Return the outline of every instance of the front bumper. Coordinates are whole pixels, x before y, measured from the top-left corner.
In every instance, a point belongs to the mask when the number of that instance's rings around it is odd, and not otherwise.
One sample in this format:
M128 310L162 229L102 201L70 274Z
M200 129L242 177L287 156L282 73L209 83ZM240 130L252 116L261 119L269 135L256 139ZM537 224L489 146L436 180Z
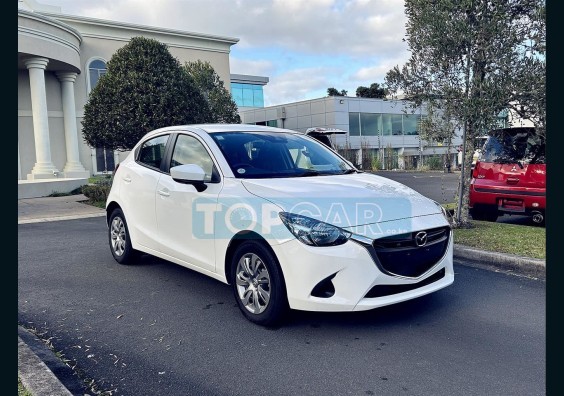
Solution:
M292 309L311 311L362 311L397 303L422 296L433 292L452 284L454 280L453 261L453 241L451 232L447 248L443 257L425 273L418 277L413 278L387 274L380 270L367 249L359 243L351 240L342 245L333 247L313 247L294 240L272 247L280 263L285 279L289 304ZM333 295L326 297L317 297L311 294L315 287L324 280L332 284ZM384 289L394 294L375 293L380 297L366 297L375 294L373 288L379 285L388 285ZM431 283L424 281L434 276Z

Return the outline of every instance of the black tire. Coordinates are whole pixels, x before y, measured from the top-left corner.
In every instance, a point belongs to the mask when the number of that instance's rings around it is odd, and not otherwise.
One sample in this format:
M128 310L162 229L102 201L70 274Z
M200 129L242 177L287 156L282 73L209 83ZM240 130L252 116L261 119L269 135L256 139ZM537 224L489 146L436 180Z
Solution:
M477 208L473 208L470 210L470 214L474 220L481 221L496 222L498 217L498 213L497 210L493 209Z
M133 259L137 257L137 251L132 248L129 232L124 214L120 208L115 208L110 216L108 231L109 244L112 255L117 262L121 264L128 264L132 263Z
M231 281L234 296L241 311L246 318L252 322L264 326L271 327L280 324L289 311L289 307L284 279L277 259L274 254L259 241L248 240L242 243L234 252L231 263ZM269 300L264 300L267 295Z

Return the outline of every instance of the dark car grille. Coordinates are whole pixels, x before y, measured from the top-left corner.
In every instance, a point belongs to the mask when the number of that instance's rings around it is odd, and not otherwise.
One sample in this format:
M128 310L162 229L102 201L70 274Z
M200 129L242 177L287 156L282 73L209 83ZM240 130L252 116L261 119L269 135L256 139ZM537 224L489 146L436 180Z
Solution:
M401 285L377 285L371 288L369 292L365 296L365 298L373 298L392 295L416 289L433 283L445 277L446 272L444 267L442 269L422 281L413 284Z
M433 267L444 255L448 246L450 231L450 227L441 227L423 231L427 233L426 243L422 244L419 240L421 246L417 245L416 237L421 231L387 237L375 240L373 244L377 260L382 269L390 274L409 277L419 277Z

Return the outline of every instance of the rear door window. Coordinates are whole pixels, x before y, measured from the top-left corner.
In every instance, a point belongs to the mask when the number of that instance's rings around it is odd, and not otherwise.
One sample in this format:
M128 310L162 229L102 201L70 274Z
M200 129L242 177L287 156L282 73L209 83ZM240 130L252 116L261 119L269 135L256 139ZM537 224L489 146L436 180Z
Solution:
M169 137L169 135L163 135L150 139L143 143L139 151L137 162L155 169L160 170L161 162L165 154L166 145Z

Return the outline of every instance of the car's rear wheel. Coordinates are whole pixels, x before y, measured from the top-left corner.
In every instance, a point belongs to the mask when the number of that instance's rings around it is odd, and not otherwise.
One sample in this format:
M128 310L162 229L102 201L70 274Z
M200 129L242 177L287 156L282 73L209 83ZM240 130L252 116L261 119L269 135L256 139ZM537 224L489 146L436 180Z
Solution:
M475 207L471 209L470 210L470 214L474 220L482 221L495 222L496 222L498 217L498 213L496 209L484 208L479 208Z
M265 326L273 326L280 323L289 309L287 299L284 279L278 262L274 254L261 243L257 241L245 241L235 251L232 258L231 269L232 286L237 303L244 316L249 320L257 324Z
M137 254L137 251L132 248L129 232L124 214L120 208L116 208L110 216L108 233L111 252L116 261L121 264L130 264Z

